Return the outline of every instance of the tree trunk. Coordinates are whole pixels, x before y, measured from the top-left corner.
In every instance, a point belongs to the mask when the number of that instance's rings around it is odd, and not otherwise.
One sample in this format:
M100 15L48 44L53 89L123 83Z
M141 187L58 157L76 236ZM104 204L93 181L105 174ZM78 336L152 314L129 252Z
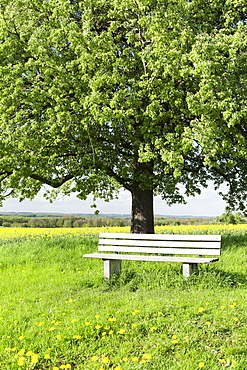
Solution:
M154 233L154 226L153 203L153 189L142 190L137 184L132 187L132 208L131 229L131 233L147 233L149 234Z

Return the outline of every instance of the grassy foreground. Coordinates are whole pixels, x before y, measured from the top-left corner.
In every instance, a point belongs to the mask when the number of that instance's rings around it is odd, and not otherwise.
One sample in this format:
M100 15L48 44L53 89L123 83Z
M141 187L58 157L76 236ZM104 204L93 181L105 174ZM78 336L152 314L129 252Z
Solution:
M247 357L247 284L247 233L243 230L231 230L225 227L223 238L223 252L220 261L213 265L200 266L198 275L186 280L182 277L180 264L133 262L125 261L120 279L113 280L109 283L103 279L103 262L99 260L83 259L82 255L97 250L97 236L88 234L78 235L72 231L63 235L46 234L37 236L23 235L15 229L15 236L1 237L0 252L1 288L0 303L0 366L4 369L51 369L133 370L210 369L246 369Z

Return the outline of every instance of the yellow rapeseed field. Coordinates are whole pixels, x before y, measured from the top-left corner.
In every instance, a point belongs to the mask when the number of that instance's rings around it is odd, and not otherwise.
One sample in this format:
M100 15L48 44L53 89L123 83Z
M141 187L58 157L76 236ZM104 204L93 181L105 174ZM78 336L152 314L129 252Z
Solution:
M130 227L101 227L69 228L6 228L2 227L0 230L0 240L16 239L21 238L28 238L35 239L38 237L71 237L95 235L96 236L101 232L122 232L126 233L130 232ZM155 233L161 233L188 234L227 234L231 233L238 234L243 234L247 232L247 224L241 224L237 225L201 225L195 226L191 225L167 226L155 226Z

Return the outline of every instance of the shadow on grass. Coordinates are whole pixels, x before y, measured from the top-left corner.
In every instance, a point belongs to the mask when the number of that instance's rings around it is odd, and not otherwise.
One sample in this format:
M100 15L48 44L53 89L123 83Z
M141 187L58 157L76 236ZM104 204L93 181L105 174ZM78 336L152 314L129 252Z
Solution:
M234 249L239 248L247 247L247 234L230 234L226 235L222 235L222 250L225 251Z
M208 266L199 266L198 271L189 278L184 278L181 272L181 266L169 266L156 268L155 270L150 267L136 268L137 269L127 266L123 270L120 276L114 276L109 280L105 279L103 282L103 291L110 291L122 288L134 292L140 289L145 289L150 290L158 288L170 289L171 288L186 290L196 287L206 289L229 288L240 288L246 286L247 282L247 275L238 272L230 271L224 271L217 267Z

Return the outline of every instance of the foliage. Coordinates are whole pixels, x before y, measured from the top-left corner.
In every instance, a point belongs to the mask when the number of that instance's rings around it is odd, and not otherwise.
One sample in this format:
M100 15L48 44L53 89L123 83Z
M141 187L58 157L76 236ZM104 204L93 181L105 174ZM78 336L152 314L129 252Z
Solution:
M217 222L225 224L237 224L246 223L247 220L246 219L241 212L236 212L235 214L229 211L227 211L222 214L222 215L215 218L215 222Z
M35 214L31 213L26 215L20 214L0 214L0 226L7 227L20 227L43 228L70 227L78 228L79 227L109 227L120 226L118 227L130 226L130 216L126 215L121 216L107 215L69 215ZM213 219L209 218L180 218L172 217L154 216L154 225L156 226L182 224L184 225L189 224L193 225L196 224L205 224L212 223Z
M198 275L192 276L189 280L182 277L179 264L126 262L120 279L107 283L102 279L103 271L102 261L82 259L83 254L97 250L97 238L71 236L59 237L48 237L44 234L37 239L11 240L0 247L1 290L0 361L2 367L14 370L51 369L100 370L170 370L185 369L190 370L199 368L218 370L226 367L230 369L244 370L246 366L246 283L247 285L245 250L247 231L241 235L232 232L229 225L228 230L229 235L223 237L223 254L217 265L201 266Z
M212 178L217 189L224 181L229 183L229 194L226 198L232 206L243 207L246 196L246 68L246 9L244 0L191 1L153 0L99 0L69 1L17 0L2 0L0 10L0 112L1 132L0 157L1 193L2 200L8 195L33 198L44 183L67 194L75 191L80 199L85 199L90 192L109 201L121 186L132 192L133 204L133 231L153 231L153 192L161 194L168 204L184 201L178 184L183 184L185 195L195 195ZM47 190L46 196L51 199L58 193Z

